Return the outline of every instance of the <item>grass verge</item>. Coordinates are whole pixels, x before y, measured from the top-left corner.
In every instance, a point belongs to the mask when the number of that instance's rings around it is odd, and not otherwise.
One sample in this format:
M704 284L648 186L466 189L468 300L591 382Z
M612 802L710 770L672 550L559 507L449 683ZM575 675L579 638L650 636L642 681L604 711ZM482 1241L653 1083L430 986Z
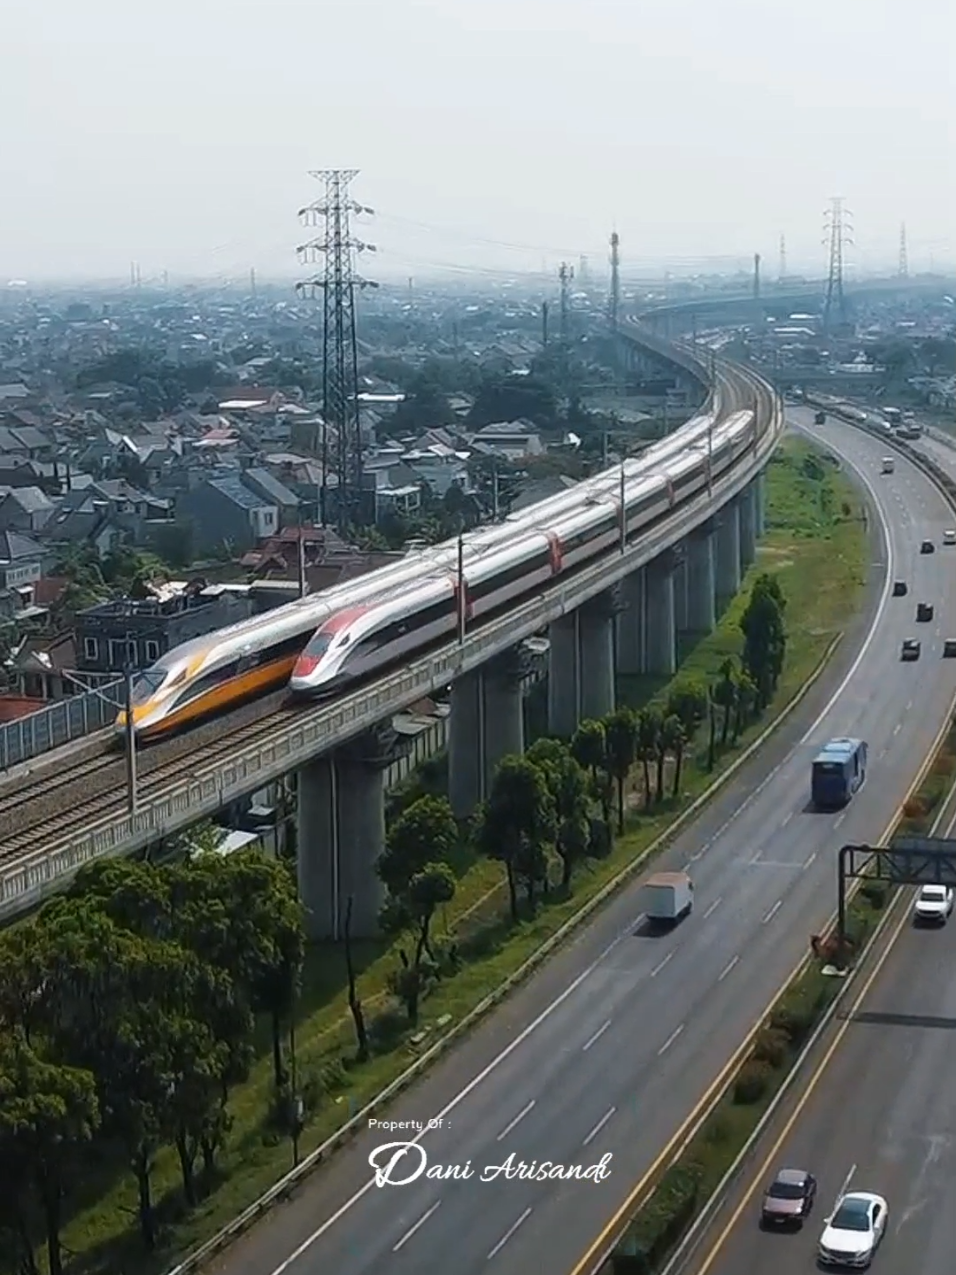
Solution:
M444 978L423 1005L419 1027L410 1035L386 991L386 977L396 963L395 948L384 942L355 944L359 994L374 1026L377 1049L369 1064L353 1065L354 1039L347 1009L342 950L317 944L309 953L296 1027L300 1085L315 1095L299 1147L303 1157L322 1143L450 1027L462 1019L626 867L642 863L684 809L726 771L752 740L784 711L859 608L869 554L865 516L859 496L846 476L809 443L788 437L767 469L766 531L753 572L776 572L787 600L788 652L777 694L768 712L706 770L706 747L699 747L687 760L680 797L633 817L607 859L596 861L577 875L571 896L555 892L535 918L514 924L508 919L500 865L479 858L465 845L455 866L459 890L438 926L448 941L457 943L463 961L454 977ZM195 1209L187 1210L181 1196L176 1155L164 1149L158 1157L154 1180L162 1242L158 1253L144 1255L130 1220L135 1216L135 1190L127 1177L93 1169L89 1181L109 1184L76 1205L63 1233L70 1256L69 1272L154 1275L180 1254L212 1235L293 1166L290 1143L269 1122L272 1093L268 1034L263 1033L260 1056L248 1081L234 1090L230 1103L233 1125L217 1185ZM685 651L681 672L714 680L724 659L741 651L740 621L750 580L713 633ZM664 685L622 686L622 698L633 703L667 693Z
M611 1275L658 1275L733 1165L794 1068L800 1052L841 988L841 979L823 974L825 959L814 959L783 993L757 1033L753 1047L730 1086L681 1157L664 1174L652 1194L635 1215L610 1259ZM946 795L951 790L956 769L956 723L949 732L917 792L908 800L896 831L928 836ZM847 932L853 950L861 954L899 888L865 879L849 906Z

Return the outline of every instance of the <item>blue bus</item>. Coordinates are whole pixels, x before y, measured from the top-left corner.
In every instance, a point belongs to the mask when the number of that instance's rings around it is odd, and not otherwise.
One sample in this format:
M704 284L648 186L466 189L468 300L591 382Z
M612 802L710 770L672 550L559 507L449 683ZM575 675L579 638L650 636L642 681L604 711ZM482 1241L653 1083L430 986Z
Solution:
M867 744L863 740L851 738L839 738L830 741L818 754L812 763L811 786L812 802L817 809L826 810L837 809L847 804L855 792L862 786L866 776Z

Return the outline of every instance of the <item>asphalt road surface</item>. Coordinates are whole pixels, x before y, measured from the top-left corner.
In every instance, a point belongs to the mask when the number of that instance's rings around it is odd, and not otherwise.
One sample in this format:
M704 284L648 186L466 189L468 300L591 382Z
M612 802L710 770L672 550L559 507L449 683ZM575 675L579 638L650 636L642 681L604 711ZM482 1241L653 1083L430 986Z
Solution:
M956 993L952 972L956 958L956 920L939 929L915 928L908 917L890 956L863 997L849 1004L832 1057L815 1085L812 1079L778 1135L771 1134L719 1225L688 1269L699 1275L799 1275L814 1269L816 1249L826 1217L844 1190L868 1190L885 1197L889 1207L889 1227L870 1269L878 1275L950 1275L956 1265L956 1211L951 1200L956 1172L956 1070L953 1065ZM819 1179L819 1198L814 1213L799 1232L769 1233L758 1227L760 1194L778 1166L804 1167Z
M881 441L836 422L826 428L827 444L859 467L877 498L888 535L889 576L908 579L910 595L898 600L874 590L871 635L862 649L841 651L843 684L813 689L804 708L740 774L694 828L678 838L659 866L689 866L696 883L695 914L667 937L651 937L640 925L637 884L623 893L579 937L392 1108L389 1119L442 1121L420 1139L431 1167L471 1164L475 1177L376 1186L369 1155L384 1143L414 1139L418 1132L369 1130L218 1260L227 1275L419 1275L423 1272L570 1272L696 1106L807 949L808 940L835 908L834 851L844 841L876 840L884 832L943 722L956 684L956 662L940 660L941 634L956 630L956 548L921 557L920 539L940 540L955 516L924 476L900 456L894 476L880 477ZM807 811L810 760L826 739L849 733L869 741L869 781L843 814L825 815ZM512 1152L517 1160L589 1166L611 1152L610 1177L603 1181L478 1180L483 1167L503 1164ZM922 630L923 656L918 663L900 664L900 642ZM936 624L915 626L916 601L935 602ZM410 1152L394 1173L403 1176L419 1163ZM875 550L871 575L882 580L883 566ZM797 410L794 418L803 425L813 417Z

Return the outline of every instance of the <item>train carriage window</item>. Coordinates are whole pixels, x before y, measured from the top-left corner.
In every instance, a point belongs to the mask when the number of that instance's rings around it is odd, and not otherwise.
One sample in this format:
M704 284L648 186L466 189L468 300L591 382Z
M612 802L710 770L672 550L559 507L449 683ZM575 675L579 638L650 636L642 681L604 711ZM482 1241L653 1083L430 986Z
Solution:
M396 621L357 641L353 649L353 655L371 653L386 647L411 631L425 627L441 619L454 615L456 610L454 599L450 598Z
M173 707L181 707L214 690L236 676L239 666L239 660L234 660L196 680L191 686L186 687L182 693L176 697Z
M550 567L550 553L546 551L529 560L519 563L505 571L492 576L478 584L468 588L469 596L474 599L480 599L519 580L529 574L545 567Z

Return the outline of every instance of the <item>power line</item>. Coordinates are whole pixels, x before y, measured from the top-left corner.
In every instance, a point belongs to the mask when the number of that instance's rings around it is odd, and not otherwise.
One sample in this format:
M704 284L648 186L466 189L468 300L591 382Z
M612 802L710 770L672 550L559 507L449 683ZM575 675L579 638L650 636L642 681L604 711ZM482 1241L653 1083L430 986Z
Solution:
M335 430L333 463L337 484L336 515L340 531L362 522L363 455L358 394L355 291L379 285L354 274L354 254L377 249L350 235L350 215L374 211L349 197L349 188L359 170L319 170L309 174L325 184L325 197L301 209L299 215L306 225L324 224L323 235L299 246L296 253L303 264L324 258L324 274L296 284L296 290L313 295L320 289L323 295L323 403L321 433L321 477L320 517L323 528L328 522L328 481L330 466L330 428Z

